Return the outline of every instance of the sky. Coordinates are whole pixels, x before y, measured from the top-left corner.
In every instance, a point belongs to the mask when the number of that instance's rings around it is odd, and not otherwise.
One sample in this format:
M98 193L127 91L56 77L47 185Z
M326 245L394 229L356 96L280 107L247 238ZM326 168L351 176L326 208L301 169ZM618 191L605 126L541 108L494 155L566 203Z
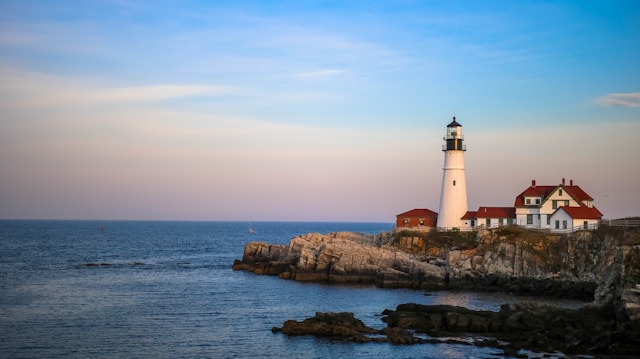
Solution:
M463 127L469 210L482 206L512 206L516 196L536 180L539 185L553 185L571 179L593 197L606 219L640 215L640 21L640 1L160 1L96 0L76 1L0 0L0 219L81 219L395 222L395 215L417 207L438 211L443 165L442 138L453 115Z

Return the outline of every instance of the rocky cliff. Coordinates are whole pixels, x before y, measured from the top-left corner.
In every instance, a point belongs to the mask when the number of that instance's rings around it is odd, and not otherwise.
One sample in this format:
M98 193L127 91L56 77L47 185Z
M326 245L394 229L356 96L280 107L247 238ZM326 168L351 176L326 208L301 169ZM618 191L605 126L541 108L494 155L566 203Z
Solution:
M540 295L549 295L592 300L595 306L613 306L619 328L634 327L640 320L640 231L608 228L562 235L530 231L516 227L504 227L499 229L481 231L477 233L443 232L424 233L404 231L372 235L344 232L324 234L310 233L293 238L288 245L277 245L260 242L252 242L246 245L242 260L235 261L233 269L251 271L257 274L276 275L284 279L338 283L371 283L383 287L405 287L432 290L447 289L495 290Z
M445 287L443 282L446 272L446 262L440 258L427 258L404 250L394 245L389 234L369 235L346 232L341 232L324 235L314 233L302 235L291 240L288 246L268 244L261 242L253 242L246 245L242 261L235 261L233 269L253 271L257 274L277 275L285 279L294 279L300 281L324 281L336 283L375 283L384 287Z

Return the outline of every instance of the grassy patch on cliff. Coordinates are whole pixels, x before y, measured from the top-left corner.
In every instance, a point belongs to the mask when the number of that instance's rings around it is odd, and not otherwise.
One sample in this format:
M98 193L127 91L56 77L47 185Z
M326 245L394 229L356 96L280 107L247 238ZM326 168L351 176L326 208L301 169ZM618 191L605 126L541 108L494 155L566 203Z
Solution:
M462 232L456 231L444 232L432 231L428 232L405 230L394 233L394 244L400 243L400 238L420 238L423 242L425 247L431 247L467 249L474 248L478 245L476 238L477 232Z
M523 242L521 241L530 242L535 242L549 238L549 232L536 231L528 229L523 227L515 226L504 226L494 230L497 235L499 236L501 241L510 243Z

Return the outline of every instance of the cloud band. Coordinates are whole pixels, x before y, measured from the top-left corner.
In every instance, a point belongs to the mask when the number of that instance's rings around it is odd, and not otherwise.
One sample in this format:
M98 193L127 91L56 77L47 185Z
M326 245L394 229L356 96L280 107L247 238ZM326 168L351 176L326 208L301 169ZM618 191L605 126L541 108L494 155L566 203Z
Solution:
M594 101L595 103L606 106L629 107L640 107L640 92L634 92L630 93L618 93L610 94L596 98Z

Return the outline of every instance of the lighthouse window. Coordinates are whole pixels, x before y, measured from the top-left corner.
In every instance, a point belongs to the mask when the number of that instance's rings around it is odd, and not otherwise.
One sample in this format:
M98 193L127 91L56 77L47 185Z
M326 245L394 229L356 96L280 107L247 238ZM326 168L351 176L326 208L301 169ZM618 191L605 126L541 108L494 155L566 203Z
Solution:
M453 186L456 186L456 180L453 180Z

